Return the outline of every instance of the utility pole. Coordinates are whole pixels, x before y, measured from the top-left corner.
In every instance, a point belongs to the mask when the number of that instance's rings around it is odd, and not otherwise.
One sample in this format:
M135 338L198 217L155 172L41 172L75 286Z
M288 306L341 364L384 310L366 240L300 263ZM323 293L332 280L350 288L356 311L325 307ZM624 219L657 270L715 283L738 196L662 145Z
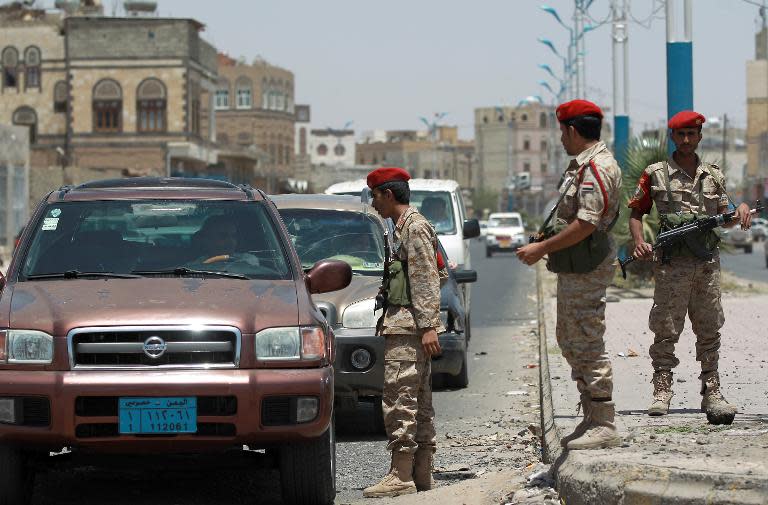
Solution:
M630 128L629 119L629 92L628 49L627 0L611 0L611 7L613 18L612 32L613 82L614 141L614 151L620 167L625 167L627 147L628 149Z
M693 79L692 56L692 0L683 0L683 36L679 37L675 28L676 16L675 8L679 0L666 0L667 70L667 101L668 119L680 111L693 109ZM671 155L674 149L674 143L668 142L668 150Z
M574 28L572 32L573 43L575 54L575 79L576 85L575 98L586 99L585 70L585 64L584 59L585 51L584 28L584 0L575 0L574 21Z

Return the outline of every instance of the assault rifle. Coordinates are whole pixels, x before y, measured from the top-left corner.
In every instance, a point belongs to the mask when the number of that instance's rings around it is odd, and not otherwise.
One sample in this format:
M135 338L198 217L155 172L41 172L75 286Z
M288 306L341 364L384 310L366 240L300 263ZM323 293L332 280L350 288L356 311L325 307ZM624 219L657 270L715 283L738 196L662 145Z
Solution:
M705 232L727 224L731 222L735 215L735 211L729 212L696 220L688 224L662 232L657 236L656 241L652 246L652 250L663 249L667 248L678 242L685 240L685 237L698 232ZM622 260L619 260L623 278L626 278L626 266L637 259L634 254ZM763 206L761 201L757 201L755 208L750 211L751 214L758 214L764 210Z

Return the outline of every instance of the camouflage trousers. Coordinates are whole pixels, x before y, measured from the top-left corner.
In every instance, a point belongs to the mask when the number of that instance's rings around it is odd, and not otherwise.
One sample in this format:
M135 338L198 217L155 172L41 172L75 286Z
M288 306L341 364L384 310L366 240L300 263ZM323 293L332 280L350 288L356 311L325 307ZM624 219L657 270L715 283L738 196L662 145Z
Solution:
M614 254L609 254L608 258L592 272L584 274L566 273L558 273L557 288L557 314L556 337L563 355L571 367L571 375L581 393L588 392L593 399L611 399L613 390L612 367L604 345L606 290L615 273Z
M655 284L654 302L649 319L649 328L655 335L654 342L650 347L649 352L654 370L670 370L679 364L679 359L675 356L674 349L684 326L686 313L690 319L693 332L696 336L696 359L701 362L702 374L717 371L718 367L720 340L720 330L724 323L724 315L721 303L720 272L719 256L707 261L689 257L676 257L671 259L669 264L657 263L654 267Z
M432 402L431 358L424 352L419 335L385 335L385 370L383 394L383 411L385 427L389 441L388 450L414 453L418 447L429 448L434 452L436 445L436 434L434 424L435 413Z

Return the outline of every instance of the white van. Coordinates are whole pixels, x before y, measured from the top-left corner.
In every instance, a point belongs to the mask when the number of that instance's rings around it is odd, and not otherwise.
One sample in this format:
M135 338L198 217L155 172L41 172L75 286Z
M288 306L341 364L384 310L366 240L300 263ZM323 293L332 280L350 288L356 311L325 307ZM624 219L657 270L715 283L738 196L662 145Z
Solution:
M494 252L514 251L525 244L527 240L525 234L524 225L521 214L516 212L507 212L505 213L494 213L490 214L485 235L486 245L486 257L491 257Z
M469 243L471 239L479 236L480 232L479 222L475 219L468 219L459 184L452 180L410 179L409 184L411 192L410 204L420 211L433 225L452 264L456 263L456 270L466 270L472 268ZM367 187L366 179L337 183L326 189L325 194L343 194L360 196ZM467 314L470 309L470 293L469 284L463 284Z

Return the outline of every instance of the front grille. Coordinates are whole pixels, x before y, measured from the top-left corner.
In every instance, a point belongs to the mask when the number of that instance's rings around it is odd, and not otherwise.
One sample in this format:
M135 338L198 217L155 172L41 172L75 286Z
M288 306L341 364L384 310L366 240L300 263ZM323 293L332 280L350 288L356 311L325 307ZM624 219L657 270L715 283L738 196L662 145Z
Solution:
M231 368L238 366L241 337L240 333L236 328L226 327L107 327L103 328L87 328L74 330L68 335L72 367L82 368L206 368L210 367Z
M118 416L119 397L77 397L75 403L75 411L77 416L84 417L114 417ZM234 396L197 396L197 416L231 416L237 414L237 398Z
M291 397L267 397L263 399L261 412L262 422L263 426L278 426L296 424L295 414L296 410L296 399Z
M77 438L107 438L120 436L117 423L83 423L76 426L75 434ZM228 423L198 423L197 432L193 434L183 434L187 435L205 437L232 437L236 435L236 428L234 424ZM164 438L178 436L175 434L144 434L142 435L132 435L132 436L148 438Z

